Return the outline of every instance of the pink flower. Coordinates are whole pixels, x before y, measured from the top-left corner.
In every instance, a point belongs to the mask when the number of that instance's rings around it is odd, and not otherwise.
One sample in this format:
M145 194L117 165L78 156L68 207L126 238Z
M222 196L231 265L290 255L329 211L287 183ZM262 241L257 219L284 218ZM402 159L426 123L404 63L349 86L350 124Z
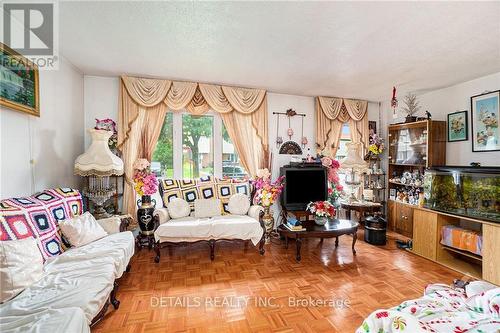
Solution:
M141 158L142 159L138 159L134 162L133 167L136 170L143 170L150 166L150 164L148 160Z
M343 186L341 184L337 184L336 187L337 191L343 191Z
M321 159L322 165L326 167L330 167L332 165L333 161L330 157L329 157L326 156Z
M340 164L339 161L335 160L332 160L332 168L336 169L340 168Z

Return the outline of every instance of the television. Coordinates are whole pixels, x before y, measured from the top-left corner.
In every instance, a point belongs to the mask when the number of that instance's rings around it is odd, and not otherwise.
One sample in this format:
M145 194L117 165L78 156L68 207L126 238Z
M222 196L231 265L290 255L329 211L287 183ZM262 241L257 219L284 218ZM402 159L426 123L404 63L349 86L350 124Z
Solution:
M314 201L323 201L327 199L328 188L327 179L327 169L320 165L318 166L309 166L299 167L287 166L281 167L280 172L281 176L285 176L285 183L281 198L281 204L284 209L291 211L305 210L309 202Z

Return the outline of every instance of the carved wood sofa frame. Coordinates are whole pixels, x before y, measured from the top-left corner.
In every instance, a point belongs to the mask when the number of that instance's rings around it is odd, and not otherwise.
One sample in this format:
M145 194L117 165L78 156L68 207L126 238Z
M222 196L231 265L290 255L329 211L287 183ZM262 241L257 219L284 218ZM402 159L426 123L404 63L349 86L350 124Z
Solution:
M247 240L239 239L211 239L209 240L201 240L190 242L161 242L159 241L155 242L154 249L156 254L154 258L155 263L159 263L160 259L160 251L161 249L171 245L174 246L180 246L198 243L208 243L210 250L210 259L213 261L215 258L215 242L228 242L241 241L245 242L245 247L247 243ZM261 239L259 242L259 251L260 255L264 255L265 251L264 247L265 243L265 239L266 229L264 224L263 219L264 212L262 210L259 215L259 224L263 230L263 234Z

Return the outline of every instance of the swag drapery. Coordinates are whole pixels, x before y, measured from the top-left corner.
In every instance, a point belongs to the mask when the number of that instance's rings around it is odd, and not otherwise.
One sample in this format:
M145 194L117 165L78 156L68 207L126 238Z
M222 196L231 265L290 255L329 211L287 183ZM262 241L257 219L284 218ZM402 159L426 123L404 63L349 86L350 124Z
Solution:
M325 151L326 155L335 156L339 147L343 124L348 123L350 128L351 138L353 142L361 143L366 150L369 144L369 134L367 108L368 104L367 101L342 98L328 97L316 97L316 143L319 151Z
M132 178L133 174L133 163L139 158L151 159L162 128L167 110L177 111L184 110L194 115L201 115L211 110L219 113L238 154L242 164L251 176L255 176L258 169L267 166L269 153L268 146L268 131L266 90L250 89L192 82L182 82L159 79L151 79L122 76L120 82L118 148L122 151L125 173L125 184L123 206L127 213L134 214L135 210L135 195Z

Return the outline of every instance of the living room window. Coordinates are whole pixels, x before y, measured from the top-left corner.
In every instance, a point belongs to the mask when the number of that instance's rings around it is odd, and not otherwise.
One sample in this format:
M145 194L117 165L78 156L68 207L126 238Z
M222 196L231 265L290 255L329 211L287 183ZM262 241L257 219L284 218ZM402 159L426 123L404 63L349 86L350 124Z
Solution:
M182 114L182 144L183 142L182 172L183 178L197 178L201 176L214 175L214 152L213 148L214 132L214 116L195 116L188 114Z
M239 157L237 152L227 132L226 128L224 124L222 124L222 176L229 178L243 178L248 175L245 169L240 163Z
M151 170L155 173L157 177L161 177L170 178L174 176L173 157L173 113L167 113L158 141L156 148L153 154L151 165Z
M159 177L168 178L196 178L207 175L213 175L217 177L240 178L247 176L247 172L240 163L239 157L220 116L216 113L209 113L199 116L183 113L175 113L169 112L166 116L151 163L151 168Z

